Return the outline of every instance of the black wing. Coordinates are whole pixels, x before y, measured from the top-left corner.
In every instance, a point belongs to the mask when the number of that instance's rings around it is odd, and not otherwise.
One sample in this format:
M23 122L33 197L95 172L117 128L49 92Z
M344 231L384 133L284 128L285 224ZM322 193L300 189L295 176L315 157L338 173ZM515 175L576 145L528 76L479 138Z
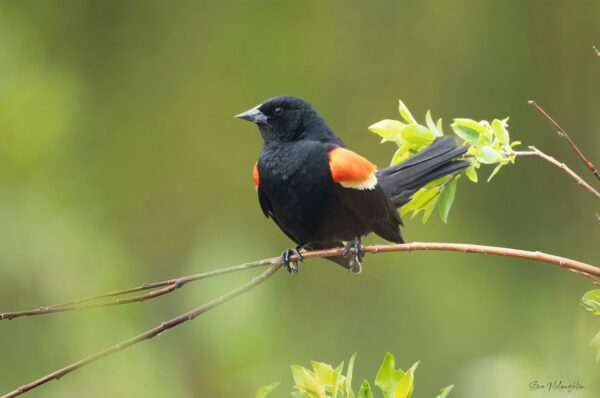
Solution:
M262 211L267 218L273 218L272 207L266 195L260 187L259 185L257 188L258 197L260 206Z
M262 189L258 185L257 189L259 202L261 209L266 217L272 219L276 224L286 235L290 239L298 244L303 244L299 240L283 229L275 216L273 212L272 206L267 196Z
M389 241L403 243L399 228L402 222L396 210L382 187L378 184L372 189L361 190L357 189L344 187L336 183L335 188L336 193L339 198L347 207L351 209L362 222L371 227L376 234Z

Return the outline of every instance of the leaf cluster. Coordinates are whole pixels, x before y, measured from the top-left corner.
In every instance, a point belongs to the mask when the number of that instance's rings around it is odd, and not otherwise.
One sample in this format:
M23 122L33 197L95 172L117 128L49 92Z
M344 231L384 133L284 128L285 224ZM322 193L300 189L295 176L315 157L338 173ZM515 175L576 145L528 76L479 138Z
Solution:
M352 377L356 352L351 356L345 375L343 371L344 361L335 367L325 363L315 361L311 361L311 369L298 365L291 365L292 374L294 379L294 391L290 394L294 398L375 398L371 385L367 380L363 380L356 395L352 388ZM391 353L387 353L375 377L374 384L380 391L383 398L410 398L414 389L414 375L419 362L412 365L408 370L396 369L395 358ZM256 392L255 398L264 398L280 384L274 383L259 388ZM452 389L453 385L441 389L437 398L446 398Z
M465 175L473 182L478 182L478 169L483 165L496 165L487 180L489 182L499 171L502 167L510 163L514 163L515 157L512 148L521 143L517 141L511 142L508 130L508 118L502 119L493 119L491 123L485 120L477 121L466 118L455 118L450 126L453 132L468 149L463 159L472 164L465 170ZM368 129L382 137L382 142L394 142L398 148L392 157L391 165L401 162L418 153L431 144L436 138L444 135L442 119L438 119L435 123L429 110L425 116L425 124L419 124L402 100L399 100L399 112L402 120L385 119L370 126ZM412 219L423 212L423 223L427 222L433 211L437 207L441 219L446 223L456 192L457 181L461 174L447 176L430 183L416 192L410 202L403 206L401 210L402 215L412 212Z

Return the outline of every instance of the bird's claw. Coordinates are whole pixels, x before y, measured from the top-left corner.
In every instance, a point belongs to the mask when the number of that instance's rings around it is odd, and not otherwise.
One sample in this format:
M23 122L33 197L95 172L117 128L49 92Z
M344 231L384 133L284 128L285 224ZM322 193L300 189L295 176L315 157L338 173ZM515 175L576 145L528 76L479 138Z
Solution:
M358 257L358 258L362 260L364 258L365 254L364 247L360 239L359 240L358 238L351 241L347 242L344 249L343 254L346 258L350 253L350 249L354 249L354 253L352 253Z
M364 247L360 239L358 238L351 241L347 242L344 248L343 253L343 257L347 257L352 254L354 262L353 260L351 263L351 267L350 271L354 271L354 267L360 267L361 262L365 255ZM350 249L354 249L352 253L350 253Z
M289 273L293 274L297 274L299 269L298 265L303 259L303 258L298 248L294 248L288 249L283 252L281 256L284 264ZM296 257L296 261L291 261L291 258L294 254Z

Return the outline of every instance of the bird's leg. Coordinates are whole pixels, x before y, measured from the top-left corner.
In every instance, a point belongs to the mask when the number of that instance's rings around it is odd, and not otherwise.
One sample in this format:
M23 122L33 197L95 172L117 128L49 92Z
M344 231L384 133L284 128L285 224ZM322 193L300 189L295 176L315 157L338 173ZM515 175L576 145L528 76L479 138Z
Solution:
M362 243L360 237L358 237L353 240L347 242L344 249L343 254L344 256L348 256L350 254L350 250L354 248L354 252L353 255L356 255L361 261L363 257L364 258L365 253L363 244Z
M357 237L353 240L347 242L343 251L344 258L350 255L350 249L354 249L354 252L351 254L354 260L350 264L351 268L350 271L353 271L356 266L360 267L361 262L365 255L364 247L361 241L360 237Z
M299 245L294 248L288 249L283 252L281 256L284 264L289 273L294 274L298 273L299 268L298 266L300 261L304 260L300 252L303 245ZM296 255L296 261L290 261L292 255Z

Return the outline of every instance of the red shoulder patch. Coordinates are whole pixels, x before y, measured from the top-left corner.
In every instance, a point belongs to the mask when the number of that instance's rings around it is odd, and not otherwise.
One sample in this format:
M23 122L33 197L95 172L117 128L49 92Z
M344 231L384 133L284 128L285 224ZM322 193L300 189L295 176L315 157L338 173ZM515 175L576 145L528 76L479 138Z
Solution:
M259 173L258 168L258 162L255 162L253 169L253 180L255 188L258 189L260 181Z
M338 147L328 152L329 162L332 177L334 181L345 187L364 190L365 189L373 189L377 184L377 180L375 173L377 167L365 158L345 148Z

